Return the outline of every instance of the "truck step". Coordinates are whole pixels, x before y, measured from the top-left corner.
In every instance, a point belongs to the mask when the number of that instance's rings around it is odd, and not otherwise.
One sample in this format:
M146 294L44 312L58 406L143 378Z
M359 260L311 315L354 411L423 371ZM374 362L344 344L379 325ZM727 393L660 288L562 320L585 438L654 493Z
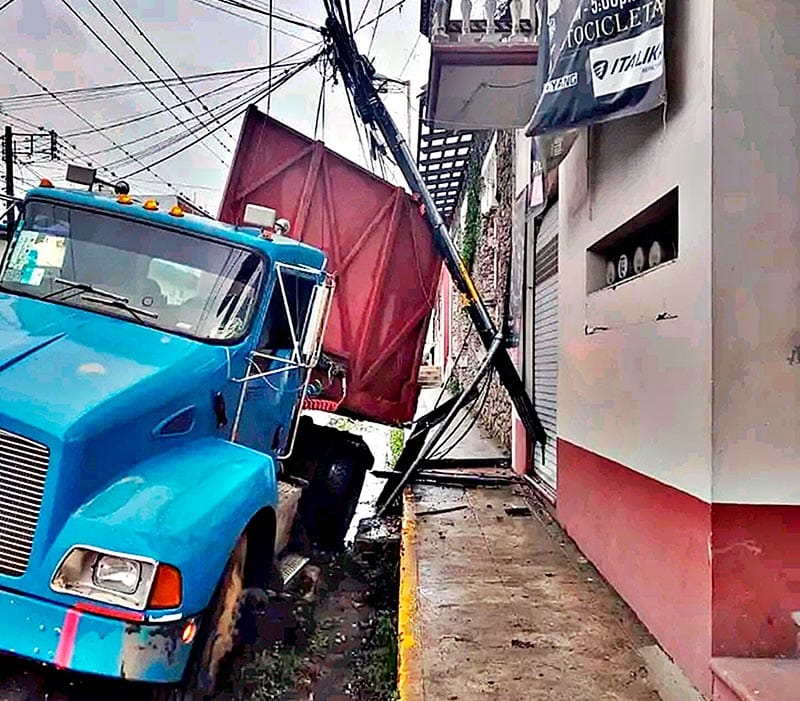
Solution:
M302 570L305 565L309 562L310 558L294 553L286 553L279 561L277 566L281 576L284 586L287 586Z

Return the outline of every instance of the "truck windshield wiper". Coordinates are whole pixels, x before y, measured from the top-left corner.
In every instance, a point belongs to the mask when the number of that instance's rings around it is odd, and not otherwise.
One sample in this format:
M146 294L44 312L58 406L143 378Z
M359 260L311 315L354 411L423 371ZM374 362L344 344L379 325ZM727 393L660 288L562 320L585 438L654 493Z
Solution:
M87 295L81 298L89 302L124 310L128 312L138 321L140 321L140 316L148 317L154 319L158 319L158 314L151 311L130 305L126 299L118 299L99 296L93 298Z
M76 294L79 292L89 292L112 300L116 300L125 303L130 302L128 298L97 287L89 283L78 282L60 278L56 278L54 282L65 286L62 289L56 290L45 295L40 299L47 299L63 293L67 291L72 291Z

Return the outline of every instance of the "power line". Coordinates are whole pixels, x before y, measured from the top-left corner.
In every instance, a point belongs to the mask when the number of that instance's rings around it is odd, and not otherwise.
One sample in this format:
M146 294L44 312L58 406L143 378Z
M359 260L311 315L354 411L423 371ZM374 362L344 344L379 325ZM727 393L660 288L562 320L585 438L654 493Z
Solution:
M0 12L4 10L14 2L16 0L7 0L1 5L0 6Z
M157 89L168 84L176 84L179 80L172 78L163 78L140 81L133 81L61 90L52 90L51 94L70 99L80 100L106 99L113 93L119 93L134 92L138 89L144 89L144 85L150 85ZM264 70L269 67L265 64L251 67L193 74L182 76L182 80L191 83L197 83L222 77L252 73ZM17 109L26 109L34 102L46 100L49 96L38 93L27 93L2 98L1 104L5 107L12 105ZM282 62L288 58L276 63L275 67L282 67Z
M163 110L156 109L151 111L100 126L96 129L101 131L129 125L158 115L163 114ZM206 98L212 95L219 94L227 90L242 81L258 73L267 70L268 66L262 66L256 71L251 71L250 74L242 76L201 94L200 97ZM275 67L290 68L301 65L302 61L290 62L290 59L298 56L306 51L310 48L315 48L319 45L319 41L317 44L297 51L285 57L275 64ZM81 131L68 132L66 136L75 137L93 134L97 130L79 130ZM187 104L194 100L187 100ZM179 106L184 103L180 103L176 106ZM178 125L172 125L173 128Z
M268 6L250 4L237 0L215 0L219 3L258 14L262 16L273 17L289 24L318 32L321 29L310 22L310 21L300 18L292 13L282 14L269 10Z
M140 78L136 73L81 15L72 6L67 0L61 1L78 20L103 46L131 76L140 81ZM100 16L148 68L157 78L161 78L150 65L130 43L127 39L108 18L101 9L97 7L94 0L88 0L89 3ZM153 89L148 87L148 92L177 120L181 123L188 132L190 129L183 119L157 95ZM204 147L224 165L228 165L223 158L216 154L205 142Z
M115 140L106 133L98 130L94 124L74 109L61 98L52 94L47 86L42 83L34 76L8 56L0 49L0 57L15 68L27 78L51 96L75 116L89 127L95 130L108 141L116 146L119 146ZM145 169L152 173L156 177L169 186L172 187L169 182L147 167ZM103 168L109 172L113 177L117 177L113 171ZM124 148L120 148L123 152L130 156Z
M135 116L102 125L98 128L101 130L113 129L132 124L163 114L164 110L156 109ZM258 75L258 72L251 75L241 76L224 84L201 94L201 97L206 98L229 90L248 78ZM88 135L94 133L92 130L82 130L66 134L67 136L74 137ZM194 98L178 103L177 107L193 102ZM180 125L173 124L166 128L173 129Z
M379 20L374 23L370 42L367 51L367 56L371 53L379 23ZM380 3L378 11L378 17L380 18L382 15L385 0L380 0Z
M406 0L399 0L397 2L388 8L360 26L356 31L363 29L379 21L382 17L403 6Z
M355 31L357 32L361 28L364 17L367 9L370 4L370 0L365 0L358 22L357 22Z
M127 177L132 177L146 170L150 172L152 168L184 152L189 148L204 139L206 134L195 139L174 152L166 155L158 159L150 164L128 174ZM256 101L262 99L268 92L276 89L303 70L314 63L318 59L320 54L313 57L294 69L281 79L279 85L270 85L256 97ZM244 109L232 110L233 113L220 122L219 126L213 128L215 131L236 118L248 108L245 105Z
M214 109L218 112L213 115L216 122L220 122L217 114L225 111L225 108L234 103L238 104L255 92L265 89L262 81L256 86L252 86L249 90L244 93L238 93L234 97L219 104ZM122 146L129 146L143 141L176 129L179 126L173 124L141 137L135 138L122 144ZM177 140L181 140L186 138L186 133L170 137L164 145L169 145ZM89 155L93 156L114 151L113 147L101 150L89 153ZM148 155L155 146L151 145L143 149L137 155L141 156ZM108 165L115 165L126 160L125 158ZM197 120L200 118L194 114L189 120ZM291 72L291 69L285 72L281 77L281 79ZM268 89L271 82L267 84Z
M422 37L422 34L418 33L414 44L402 68L398 74L398 77L402 77L406 69L408 68Z
M274 16L273 11L273 2L270 0L269 9L270 14L269 19L269 50L268 61L270 66L268 78L270 83L272 82L273 72L272 64L273 62L274 35L273 28L273 20ZM271 101L271 91L267 96L267 114L269 117Z
M213 4L207 0L194 0L196 3L240 19L249 23L265 28L269 28L268 24L247 16L241 15L225 7L221 7ZM275 32L283 35L310 44L314 43L312 41L294 33L278 28L274 28Z
M172 73L175 77L179 79L184 88L191 93L193 97L197 98L200 105L208 113L210 113L209 109L196 94L193 90L181 77L170 62L145 33L140 28L136 22L117 0L112 0L121 13L122 13L137 32L146 42ZM226 130L223 130L229 138L233 138L232 134ZM187 110L191 113L191 107L186 105ZM272 57L270 56L270 65L272 62ZM227 147L228 152L232 152ZM177 94L174 95L178 98Z

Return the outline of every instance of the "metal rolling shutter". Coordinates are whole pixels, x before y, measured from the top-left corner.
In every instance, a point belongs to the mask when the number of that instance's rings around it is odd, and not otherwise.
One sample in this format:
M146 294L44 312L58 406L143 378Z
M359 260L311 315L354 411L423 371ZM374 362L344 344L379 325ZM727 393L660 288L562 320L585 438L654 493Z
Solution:
M548 436L543 463L540 449L534 457L535 468L541 479L555 491L557 479L556 413L557 405L558 353L558 208L557 202L545 215L536 242L534 312L534 344L533 348L534 404Z

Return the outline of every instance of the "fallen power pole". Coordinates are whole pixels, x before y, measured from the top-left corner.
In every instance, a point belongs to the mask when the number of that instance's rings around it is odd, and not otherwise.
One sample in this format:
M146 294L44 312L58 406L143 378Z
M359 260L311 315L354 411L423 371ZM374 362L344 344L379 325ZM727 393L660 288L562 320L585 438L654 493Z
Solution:
M435 244L456 287L461 294L471 320L488 354L487 358L475 381L485 374L485 366L493 367L509 395L529 437L544 447L547 436L507 350L501 341L501 337L472 279L422 178L410 149L382 101L373 82L375 71L368 59L359 53L340 0L324 0L328 16L324 31L336 67L347 89L352 95L357 111L365 124L378 129L411 190L421 201L421 211L432 229ZM383 503L379 511L379 515L385 512L416 472L443 432L439 429L424 445L419 455L407 469L397 486ZM465 402L456 402L445 420L445 425L451 421Z

